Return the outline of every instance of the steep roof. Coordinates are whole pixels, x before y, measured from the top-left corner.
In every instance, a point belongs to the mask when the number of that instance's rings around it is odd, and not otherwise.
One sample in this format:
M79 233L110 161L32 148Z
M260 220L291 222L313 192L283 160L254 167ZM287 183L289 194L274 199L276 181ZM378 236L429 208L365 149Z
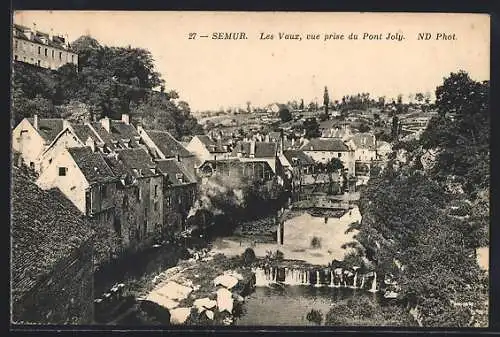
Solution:
M158 168L166 177L169 183L173 185L180 185L196 183L196 179L193 175L189 173L181 163L174 159L167 159L163 160L158 160L157 162ZM178 175L182 175L183 179L181 182L178 178Z
M92 129L88 125L84 124L73 124L72 127L76 135L84 144L89 137L95 141L96 143L100 143L101 141Z
M255 152L254 154L255 158L271 158L276 156L278 143L274 142L255 142ZM237 143L233 150L233 154L235 157L238 153L242 153L246 156L250 155L251 149L251 142L246 142L242 141Z
M177 154L181 157L190 157L194 155L190 152L167 131L151 130L144 130L147 134L155 144L166 157L175 157Z
M303 152L302 150L285 150L284 149L283 154L288 161L293 167L293 158L297 158L299 166L300 165L314 165L314 160Z
M209 152L214 153L224 153L226 152L222 146L222 141L216 142L211 139L206 135L197 135L194 137L197 137L205 146Z
M157 175L154 169L156 168L156 164L145 150L141 148L134 148L132 149L124 149L116 151L116 158L111 155L106 158L106 162L110 167L116 176L123 176L128 175L134 177L151 177Z
M109 132L104 128L100 122L95 122L91 124L92 126L110 149L114 150L126 148L129 146L132 147L139 147L139 143L135 140L141 138L137 130L132 124L126 124L125 122L117 120L110 120L110 130Z
M38 118L38 131L41 136L47 143L51 143L56 137L63 129L63 119L59 118ZM28 120L34 127L34 118L28 118Z
M325 139L315 138L310 140L307 144L304 144L301 148L302 150L307 151L350 151L349 147L345 144L342 140L333 138L334 139Z
M13 31L14 37L28 41L30 41L45 45L64 50L69 50L65 46L65 42L66 42L64 38L59 36L53 36L51 40L48 33L37 31L36 30L32 40L26 35L29 31L33 31L30 28L16 24L13 24Z
M109 182L113 181L117 179L113 172L106 162L103 157L101 153L92 152L92 149L89 147L76 147L72 148L69 148L68 151L72 157L79 168L82 172L89 183L98 182Z
M375 136L369 133L356 133L351 139L356 147L356 148L361 149L366 149L375 150L376 148L376 140Z
M69 256L73 250L80 246L93 235L89 225L81 215L80 211L57 189L46 191L41 189L25 174L17 168L12 168L11 214L12 264L11 262L12 277L11 281L13 301L15 302L36 285L39 280L52 271L55 265L61 260Z

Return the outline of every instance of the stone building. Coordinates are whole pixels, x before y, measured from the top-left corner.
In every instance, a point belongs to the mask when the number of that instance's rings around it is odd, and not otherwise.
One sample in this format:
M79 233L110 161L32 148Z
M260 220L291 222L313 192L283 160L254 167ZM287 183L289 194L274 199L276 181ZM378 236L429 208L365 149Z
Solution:
M11 319L12 323L37 324L90 324L93 320L93 233L90 225L82 218L78 209L56 189L44 191L33 182L34 178L14 166L12 170L11 247L11 300L12 306Z
M183 166L182 163L175 159L164 159L157 161L159 172L164 176L163 197L164 202L163 206L165 226L165 230L168 232L176 233L184 229L184 223L190 210L194 203L197 195L197 178Z
M140 245L149 242L156 234L161 233L164 225L163 198L163 175L157 170L156 165L145 150L141 148L117 150L114 154L108 155L105 159L116 176L120 179L114 196L115 210L115 219L114 226L116 233L120 236L125 247L135 248Z
M13 25L12 48L12 60L31 64L40 67L54 70L68 63L74 64L78 68L78 54L72 51L66 38L48 33L37 31L35 27L31 28L15 24Z
M198 160L195 154L189 151L167 131L151 130L146 130L139 126L137 128L142 141L147 147L154 160L175 159L180 162L190 173L194 175Z

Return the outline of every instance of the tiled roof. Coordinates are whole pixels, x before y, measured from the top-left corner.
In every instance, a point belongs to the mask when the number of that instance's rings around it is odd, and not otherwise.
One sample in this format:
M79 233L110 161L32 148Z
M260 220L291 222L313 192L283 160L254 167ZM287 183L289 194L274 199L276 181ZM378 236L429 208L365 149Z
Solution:
M68 150L71 155L89 183L98 182L109 182L113 181L117 179L113 172L106 162L101 154L96 152L92 152L92 149L89 147L77 147L73 148L69 148Z
M284 149L283 154L285 156L289 163L293 165L293 158L297 158L298 162L299 160L299 165L314 165L315 163L313 159L307 155L301 150L285 150Z
M46 191L42 190L29 178L13 166L12 171L12 190L11 199L12 203L11 216L12 262L11 266L12 274L12 293L14 302L21 298L25 292L33 288L42 277L52 271L54 267L60 260L69 256L73 250L89 239L93 234L88 223L83 218L80 211L57 189Z
M277 150L277 142L255 142L255 152L254 154L255 158L268 158L275 157ZM242 153L247 156L250 155L251 149L251 142L240 142L235 145L233 152L234 157L239 153Z
M133 125L124 123L125 122L114 120L110 120L110 133L105 129L100 122L96 122L92 123L93 127L109 148L113 150L127 148L126 141L130 147L138 147L139 145L135 138L139 139L140 135Z
M156 164L152 160L148 153L143 148L137 148L133 149L124 149L116 151L117 153L117 158L110 157L105 160L108 163L115 175L119 176L128 175L135 177L147 177L156 176L155 172L150 169L156 169Z
M101 141L89 126L84 124L73 124L72 127L76 135L81 141L85 143L89 137L95 141L96 143L100 143Z
M65 46L65 38L58 36L53 36L52 41L49 37L49 34L43 32L37 31L32 40L25 34L32 30L30 28L15 24L13 24L13 33L15 37L28 41L30 41L49 46L60 49L67 50Z
M194 137L196 137L203 143L209 152L214 153L223 153L228 152L224 150L222 143L222 141L218 141L216 142L211 139L206 135L198 135Z
M356 133L351 139L356 147L356 148L361 149L366 149L375 150L376 148L376 140L375 136L369 133Z
M180 185L187 184L196 183L196 179L185 169L181 163L174 159L166 159L164 160L158 160L157 162L159 171L164 174L167 178L169 183L173 185ZM183 182L178 179L177 175L182 175Z
M301 149L305 151L350 151L349 147L340 139L324 139L314 138L316 139L311 139L308 143L303 145Z
M178 155L182 158L183 157L191 157L194 155L190 152L167 131L149 130L144 130L147 134L164 155L168 158Z
M47 143L51 143L56 137L63 129L63 119L57 118L38 118L38 132ZM34 118L28 118L28 121L34 126Z

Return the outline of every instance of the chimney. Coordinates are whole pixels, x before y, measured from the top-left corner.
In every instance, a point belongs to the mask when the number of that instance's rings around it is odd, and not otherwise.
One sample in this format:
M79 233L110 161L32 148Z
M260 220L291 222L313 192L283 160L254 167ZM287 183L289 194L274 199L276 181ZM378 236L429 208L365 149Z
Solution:
M101 124L104 129L108 132L110 132L111 122L110 120L107 116L101 119Z
M252 158L256 157L255 156L255 148L256 144L255 140L252 140L250 143L250 152L249 156Z
M37 23L33 22L32 27L29 38L31 39L29 40L33 40L36 35L36 24Z
M95 144L94 140L90 137L88 137L85 143L85 145L91 148L92 152L95 152Z
M36 114L34 114L34 120L33 124L35 125L33 125L36 130L39 130L38 115Z
M49 41L52 41L53 39L53 28L51 28L49 32L48 39L49 37Z
M130 124L130 118L129 114L122 114L121 117L122 122L123 122L128 125Z

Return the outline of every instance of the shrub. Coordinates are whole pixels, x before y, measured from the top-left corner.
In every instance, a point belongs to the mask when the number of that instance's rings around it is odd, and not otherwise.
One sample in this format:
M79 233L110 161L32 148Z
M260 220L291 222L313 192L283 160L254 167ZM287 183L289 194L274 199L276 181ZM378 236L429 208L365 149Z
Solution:
M321 239L315 236L314 236L311 241L311 247L315 249L320 248L321 246Z
M322 313L318 310L313 309L307 314L306 319L309 321L314 323L318 325L320 325L323 319L323 317Z
M242 255L243 264L246 266L248 266L252 264L256 259L256 256L254 250L251 248L247 248Z
M279 250L276 250L275 254L274 255L274 260L279 261L285 260L284 259L284 253Z

